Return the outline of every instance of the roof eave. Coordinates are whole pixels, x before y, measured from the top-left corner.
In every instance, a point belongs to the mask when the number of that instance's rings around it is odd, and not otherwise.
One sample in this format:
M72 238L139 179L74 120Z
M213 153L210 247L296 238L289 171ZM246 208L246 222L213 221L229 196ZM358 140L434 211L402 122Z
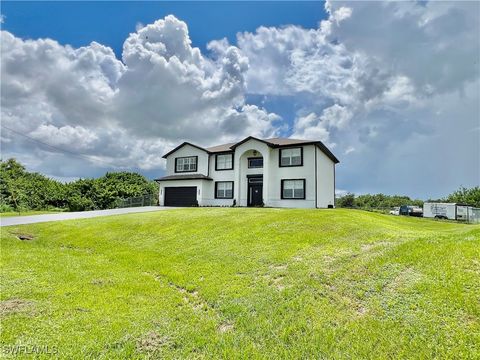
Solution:
M196 148L200 150L202 150L209 154L210 154L210 151L206 150L206 149L194 144L187 142L183 142L183 143L173 149L167 153L162 156L162 158L166 159L167 157L175 152L181 148L186 145L189 145Z
M250 140L256 140L265 144L271 147L274 147L274 144L269 142L252 136L249 136L244 139L236 143L229 148L233 150L237 147L246 142Z
M337 164L340 162L336 156L321 142L319 141L314 144L320 149L320 150L336 164Z

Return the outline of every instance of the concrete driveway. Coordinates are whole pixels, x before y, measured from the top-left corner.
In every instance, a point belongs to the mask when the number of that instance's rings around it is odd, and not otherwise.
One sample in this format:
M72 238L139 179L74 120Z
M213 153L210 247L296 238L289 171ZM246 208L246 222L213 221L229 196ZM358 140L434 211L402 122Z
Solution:
M75 212L69 212L53 214L49 214L26 216L2 217L0 219L0 226L7 226L28 224L44 222L58 221L75 219L90 218L104 216L118 215L132 213L148 212L175 209L172 207L147 206L145 207L140 207L126 208L102 210Z

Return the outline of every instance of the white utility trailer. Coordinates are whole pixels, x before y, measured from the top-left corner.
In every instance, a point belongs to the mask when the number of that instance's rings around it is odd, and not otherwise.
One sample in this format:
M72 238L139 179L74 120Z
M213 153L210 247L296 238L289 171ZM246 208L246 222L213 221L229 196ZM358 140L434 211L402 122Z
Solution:
M469 221L473 211L473 207L465 205L454 203L437 203L425 202L423 208L423 217L432 218L447 219L465 221Z

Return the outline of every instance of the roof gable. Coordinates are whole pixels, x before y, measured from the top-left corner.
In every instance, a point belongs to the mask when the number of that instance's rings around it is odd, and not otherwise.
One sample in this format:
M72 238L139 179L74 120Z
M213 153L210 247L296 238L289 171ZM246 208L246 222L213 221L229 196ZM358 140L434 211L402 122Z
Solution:
M248 136L248 137L244 139L239 142L238 142L231 146L231 149L235 149L237 147L250 140L255 140L263 143L267 145L272 147L273 144L265 140L257 138L252 136Z
M167 158L167 157L175 152L186 145L189 145L198 149L206 152L209 153L209 151L204 148L201 147L197 145L188 142L184 142L178 146L161 157L163 158Z

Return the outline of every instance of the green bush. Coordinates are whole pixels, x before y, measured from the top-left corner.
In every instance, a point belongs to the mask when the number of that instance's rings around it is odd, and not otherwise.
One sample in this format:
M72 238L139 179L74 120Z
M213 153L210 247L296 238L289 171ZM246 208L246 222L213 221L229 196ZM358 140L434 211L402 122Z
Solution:
M71 211L77 211L114 208L118 203L119 199L149 195L158 198L158 185L139 174L130 172L110 172L97 179L80 179L67 184L64 184L40 174L27 172L25 167L14 159L10 159L0 162L0 201L2 205L1 212L11 211L44 210L52 208L61 209L67 209Z

